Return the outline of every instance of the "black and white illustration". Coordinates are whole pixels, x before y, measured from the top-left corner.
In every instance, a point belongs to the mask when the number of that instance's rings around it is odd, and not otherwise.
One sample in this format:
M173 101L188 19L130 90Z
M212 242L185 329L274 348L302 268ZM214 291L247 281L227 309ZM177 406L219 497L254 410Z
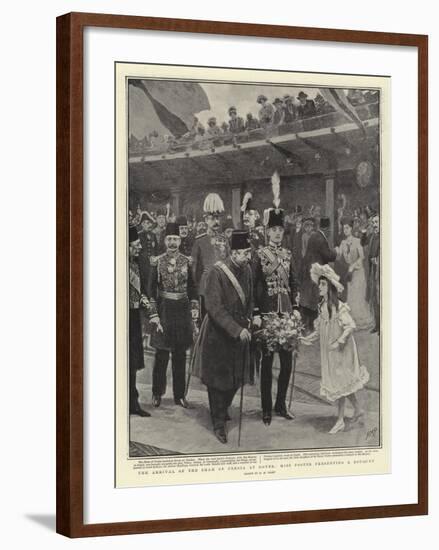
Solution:
M129 458L230 453L379 448L382 444L381 283L381 89L315 85L287 82L220 80L147 78L127 77L127 236L128 367L127 372Z

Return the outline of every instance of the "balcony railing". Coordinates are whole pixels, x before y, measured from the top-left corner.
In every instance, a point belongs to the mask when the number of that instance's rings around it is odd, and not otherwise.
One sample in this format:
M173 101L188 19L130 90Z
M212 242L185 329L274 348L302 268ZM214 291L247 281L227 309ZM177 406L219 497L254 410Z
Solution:
M218 147L227 146L237 146L242 143L261 141L274 137L328 128L333 128L346 123L346 118L341 112L335 111L313 117L297 120L291 123L251 130L240 133L226 133L213 137L203 135L184 137L178 140L172 139L171 141L149 145L142 140L129 145L129 157L139 157L146 158L152 156L163 156L199 151L214 150ZM355 107L358 117L363 121L379 117L379 102L362 105Z

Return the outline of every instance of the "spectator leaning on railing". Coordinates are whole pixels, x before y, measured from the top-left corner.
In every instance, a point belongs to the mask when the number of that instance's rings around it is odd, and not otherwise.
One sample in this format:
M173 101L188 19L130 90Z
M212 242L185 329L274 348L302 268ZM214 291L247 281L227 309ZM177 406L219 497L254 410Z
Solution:
M222 134L221 133L221 129L218 127L216 118L211 116L208 120L208 126L207 133L209 137L217 137Z
M248 131L254 130L260 128L259 120L254 117L253 116L251 112L246 115L245 130Z
M274 112L273 116L273 120L272 122L274 126L278 126L283 124L284 122L284 118L285 114L284 111L284 106L283 102L280 98L276 98L273 103L275 109Z
M259 112L259 119L261 127L265 128L271 125L272 123L274 113L274 109L272 105L268 103L267 97L262 94L257 97L257 103L261 105Z
M236 107L233 106L229 108L228 112L230 117L229 124L229 131L232 133L240 133L244 131L245 127L243 118L238 116L237 113Z
M297 97L300 103L297 110L298 112L299 118L304 119L302 118L307 118L316 116L316 110L314 101L307 99L308 95L304 92L300 91Z
M295 104L294 106L293 98L289 95L288 94L283 97L284 120L284 124L288 124L293 122L296 120L297 116L297 110Z

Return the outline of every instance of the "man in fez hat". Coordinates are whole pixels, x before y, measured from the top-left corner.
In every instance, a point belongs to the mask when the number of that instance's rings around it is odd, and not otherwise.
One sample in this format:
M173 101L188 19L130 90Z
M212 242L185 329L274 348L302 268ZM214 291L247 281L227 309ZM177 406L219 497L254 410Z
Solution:
M223 261L217 262L210 270L207 277L205 296L206 315L201 328L198 343L195 349L194 371L200 373L202 382L207 386L211 416L215 435L222 444L227 443L226 421L230 419L228 415L228 410L239 387L245 382L251 335L249 329L253 306L252 274L249 264L251 252L248 231L234 230L231 237L231 255Z
M302 316L307 329L312 331L315 319L317 315L318 304L320 299L318 286L312 281L310 272L312 264L316 263L323 265L335 261L337 255L335 250L330 247L326 234L330 227L330 218L322 216L320 220L320 229L311 232L302 262L301 275L300 302Z
M144 293L145 281L142 280L142 275L138 263L139 254L142 248L136 227L133 226L129 228L129 410L130 414L134 414L145 417L151 416L149 413L141 408L138 400L139 394L136 385L136 381L137 371L144 368L144 354L142 340L142 334L140 312L140 307L149 307L148 301Z
M179 225L175 223L167 223L165 241L166 253L151 258L151 271L148 283L148 295L150 302L150 323L153 327L151 337L151 346L156 349L153 371L153 379L152 390L154 407L160 407L161 399L166 392L166 374L170 352L172 356L173 394L175 404L187 408L188 404L185 399L185 373L186 351L192 344L192 320L194 313L198 311L198 302L191 272L192 259L179 252L181 241Z
M292 313L296 298L296 281L291 251L281 246L284 235L284 211L277 207L264 212L269 242L268 245L259 249L255 270L254 284L255 288L255 315L254 324L260 326L264 314L276 312L280 315L284 313ZM288 412L285 401L292 367L292 351L279 350L280 368L277 387L277 395L274 407L276 414L288 420L292 420L294 416ZM270 426L273 406L272 401L272 376L273 354L266 347L263 351L260 380L261 384L262 419L265 425Z

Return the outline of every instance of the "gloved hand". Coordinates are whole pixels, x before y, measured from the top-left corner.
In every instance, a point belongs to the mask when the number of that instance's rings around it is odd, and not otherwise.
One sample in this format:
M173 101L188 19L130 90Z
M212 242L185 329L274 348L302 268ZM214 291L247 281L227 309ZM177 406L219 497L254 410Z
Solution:
M153 325L155 325L156 331L159 332L163 333L163 328L161 324L160 319L158 316L155 316L150 319L150 323Z

